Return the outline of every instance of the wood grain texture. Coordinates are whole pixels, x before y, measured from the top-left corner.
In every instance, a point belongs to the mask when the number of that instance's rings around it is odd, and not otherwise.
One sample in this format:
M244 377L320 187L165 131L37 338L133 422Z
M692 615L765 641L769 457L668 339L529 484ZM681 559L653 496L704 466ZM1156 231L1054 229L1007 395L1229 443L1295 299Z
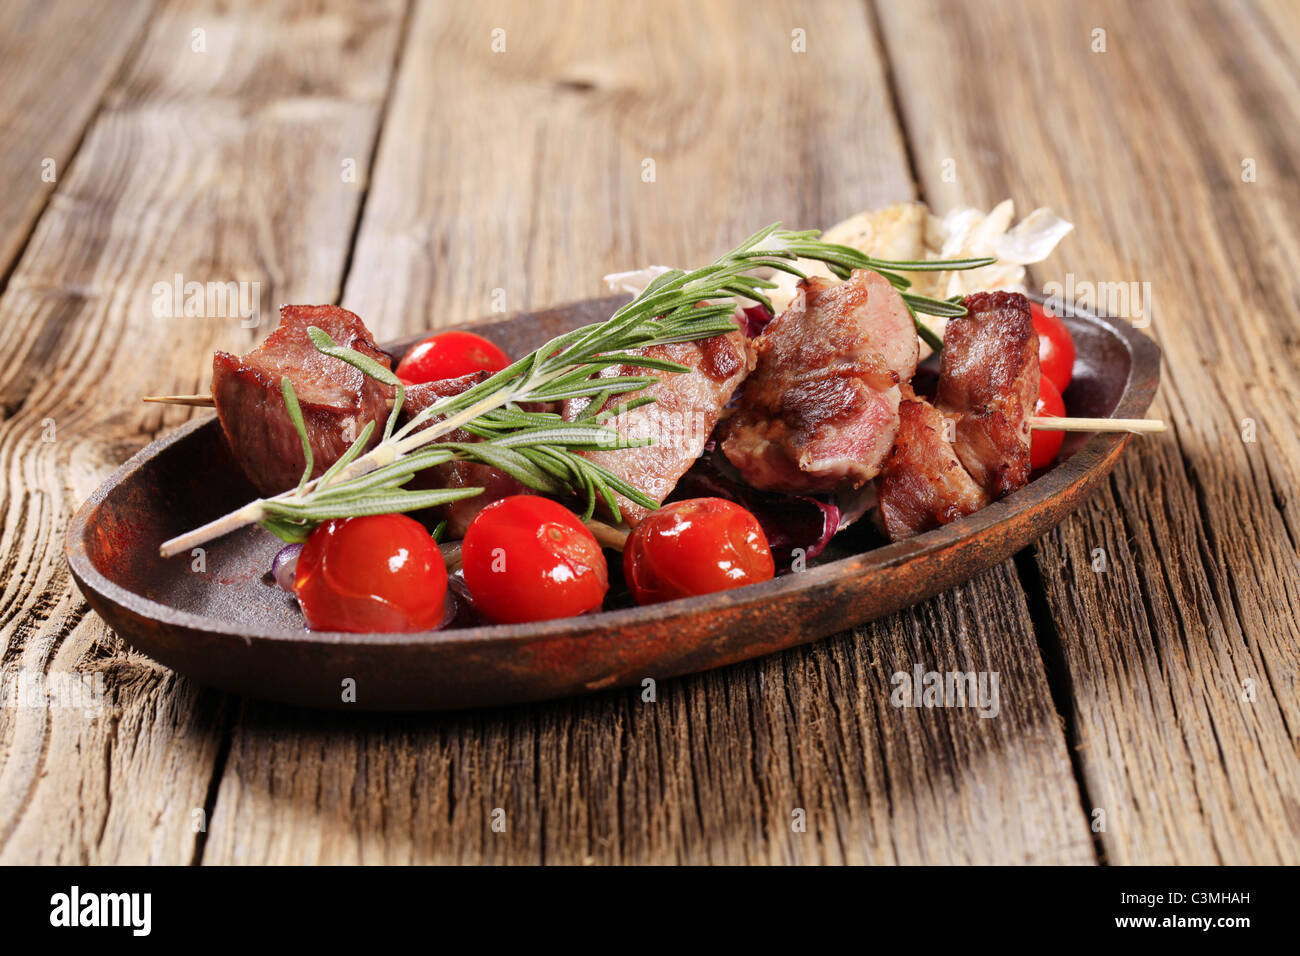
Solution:
M62 179L0 301L0 391L8 413L0 423L0 561L6 586L0 609L0 699L0 860L7 862L191 862L233 702L199 689L123 647L75 594L63 558L63 530L70 512L126 457L159 430L182 421L187 412L138 404L144 391L196 388L206 383L213 348L245 350L260 330L242 327L240 316L155 316L153 287L181 272L187 281L260 281L263 306L281 300L333 301L338 294L382 106L395 60L404 9L398 0L358 4L176 3L155 11L138 54L111 85L70 172ZM103 695L74 708L58 695L69 680L102 680ZM340 163L354 156L362 176L356 183L343 181ZM48 691L25 689L24 681L43 680Z
M498 711L402 718L308 714L247 702L239 712L204 854L203 863L436 862L658 863L663 862L1094 862L1093 847L1019 581L1010 563L911 611L804 649L708 674L659 683L654 703L631 691ZM384 337L481 316L501 301L515 309L599 293L601 273L651 262L695 264L771 220L818 226L913 193L870 19L859 4L530 4L418 5L388 115L343 300ZM891 676L916 664L927 670L997 671L1001 690L999 715L985 720L971 710L901 710L890 705ZM790 49L795 29L806 31L807 54ZM505 28L505 53L491 50L496 27ZM654 160L655 181L641 179L646 159ZM798 809L807 816L806 833L792 828Z
M1080 806L1057 798L1071 789L1057 717L1040 690L1044 678L1036 655L1011 653L1012 634L1020 638L1026 613L1014 574L1000 567L966 588L874 626L802 649L720 671L658 683L656 701L646 702L637 689L533 707L405 718L303 712L268 704L246 703L239 716L204 855L204 863L831 863L1092 862L1092 846ZM892 675L919 665L939 671L1000 668L1000 713L987 720L972 710L901 710L889 705ZM793 829L796 810L807 820L806 832ZM497 810L505 829L492 829Z
M765 2L744 18L732 3L700 5L632 3L620 14L599 1L536 5L498 0L457 11L420 3L384 134L343 301L383 337L537 305L607 293L601 274L650 262L685 263L717 255L767 222L824 223L912 194L904 149L885 88L879 85L875 41L857 4L841 1L821 10L796 3ZM792 30L820 33L810 53L792 53ZM504 30L504 52L493 52L494 30Z
M152 0L127 0L112 4L86 4L77 0L15 0L0 6L0 128L5 132L0 157L0 180L6 184L0 195L0 276L6 276L41 210L66 168L104 91L140 31L152 6Z
M0 30L0 112L9 133L0 164L12 187L0 201L0 275L27 243L0 299L0 640L0 862L1095 862L1089 814L1106 811L1098 846L1109 863L1296 862L1300 821L1297 483L1300 479L1297 195L1298 17L1295 3L1098 4L806 3L459 5L381 0L364 4L164 3L147 15L143 4L99 5L67 31L68 6L6 6ZM1053 204L1079 227L1035 278L1152 282L1156 334L1168 359L1160 406L1175 433L1142 440L1095 502L1024 557L903 614L794 652L660 685L653 703L626 691L526 708L404 718L303 712L207 693L124 648L75 595L60 556L65 518L119 460L187 413L136 406L141 392L202 390L212 348L242 350L264 332L228 318L154 318L152 285L170 279L261 282L261 302L343 300L384 335L600 293L600 273L650 262L695 263L769 220L816 226L913 193L911 166L931 204ZM891 707L892 675L923 669L998 672L999 715ZM59 694L73 679L104 688L88 709L29 695L38 677ZM1084 789L1077 787L1046 677L1052 676ZM59 161L55 192L38 179L43 156ZM1106 53L1091 52L1094 28L1106 29Z
M1166 354L1166 372L1157 408L1175 427L1165 439L1146 438L1115 473L1111 490L1034 549L1068 684L1074 728L1089 804L1107 811L1104 853L1114 863L1295 863L1300 860L1300 623L1300 565L1296 534L1300 455L1294 415L1300 404L1300 320L1297 143L1296 5L1292 4L1001 4L994 7L886 2L880 7L906 126L924 188L937 207L1014 196L1023 208L1051 204L1079 226L1037 278L1151 283L1155 334ZM1109 560L1106 574L1092 572L1094 548ZM957 181L943 181L943 159L955 159ZM1097 27L1106 30L1106 52L1091 50Z

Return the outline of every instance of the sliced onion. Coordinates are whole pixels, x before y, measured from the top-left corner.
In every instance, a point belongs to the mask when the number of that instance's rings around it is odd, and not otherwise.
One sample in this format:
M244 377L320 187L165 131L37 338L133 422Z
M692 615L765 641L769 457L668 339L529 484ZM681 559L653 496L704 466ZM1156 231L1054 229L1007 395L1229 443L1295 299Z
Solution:
M475 604L460 570L449 575L447 593L447 617L441 626L445 628L450 626L467 627L485 623Z
M773 312L760 303L751 306L745 307L739 311L738 317L742 331L750 340L761 334L774 317Z
M288 545L279 551L273 560L271 571L278 586L290 593L295 593L294 584L297 563L303 547L301 542Z
M612 293L629 293L635 296L640 295L650 283L663 274L670 271L669 267L652 265L641 269L604 275L604 280Z
M458 589L453 584L456 578L452 575L449 579L445 597L444 616L435 630L445 629L451 625L458 615L462 598Z

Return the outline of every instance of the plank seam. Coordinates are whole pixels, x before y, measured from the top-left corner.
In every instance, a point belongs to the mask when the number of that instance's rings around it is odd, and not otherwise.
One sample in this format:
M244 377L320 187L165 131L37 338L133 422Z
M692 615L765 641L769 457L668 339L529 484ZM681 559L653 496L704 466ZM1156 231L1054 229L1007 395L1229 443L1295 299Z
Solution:
M868 20L882 66L886 91L904 152L915 198L922 202L926 200L907 127L896 78L896 73L877 5L873 0L864 0Z
M206 847L208 835L213 826L215 809L229 756L232 748L236 721L236 708L228 706L233 698L229 695L221 695L223 699L223 707L226 711L222 718L221 736L204 800L203 815L203 828L196 834L194 850L190 866L201 866ZM239 698L239 712L243 710L243 698Z
M377 161L383 142L383 136L387 126L395 91L399 83L406 56L408 45L413 42L411 27L415 0L406 0L399 30L400 41L395 45L394 59L390 82L386 88L379 112L367 167L365 185L358 203L344 261L340 273L335 304L341 304L353 266L357 244L373 182Z
M1027 608L1052 702L1061 719L1067 754L1078 791L1081 809L1090 832L1094 855L1099 865L1108 865L1105 849L1101 834L1091 829L1091 813L1096 805L1091 799L1080 755L1080 740L1072 703L1075 699L1070 671L1065 660L1063 644L1046 596L1046 582L1042 575L1035 551L1036 545L1016 553L1013 559L1021 587L1026 596Z

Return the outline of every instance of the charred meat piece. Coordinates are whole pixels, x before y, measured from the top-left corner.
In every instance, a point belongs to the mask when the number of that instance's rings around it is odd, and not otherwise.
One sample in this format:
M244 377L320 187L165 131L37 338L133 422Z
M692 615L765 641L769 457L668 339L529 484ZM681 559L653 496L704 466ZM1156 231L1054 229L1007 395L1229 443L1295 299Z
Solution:
M805 281L788 308L756 339L757 367L745 383L737 412L724 423L723 452L750 485L760 489L793 493L824 492L848 483L857 488L877 475L898 433L899 385L912 378L918 359L918 340L912 317L898 292L880 274L858 269L844 284L816 278Z
M955 432L954 423L949 421L931 404L914 396L906 385L900 407L899 433L878 480L880 523L890 539L896 541L936 527L977 511L989 502L989 497L964 468L947 437Z
M470 524L480 511L490 503L512 495L535 493L507 474L487 465L464 461L454 461L415 474L407 487L418 489L482 487L485 491L478 495L429 510L433 518L448 522L444 540L462 539ZM459 394L490 377L490 372L480 371L457 378L411 386L406 391L404 414L411 418L443 398ZM440 440L459 442L472 442L480 439L462 429L456 429Z
M738 327L734 332L695 341L652 346L636 351L646 356L671 361L692 369L683 373L671 373L625 365L603 368L598 377L653 375L659 380L647 388L611 397L600 409L603 413L643 395L653 396L657 401L617 414L603 422L627 439L652 438L655 444L633 448L580 452L659 503L663 501L702 452L722 410L754 364L749 343ZM649 511L619 496L621 518L634 527ZM589 410L591 398L566 400L561 413L568 422Z
M914 396L910 388L904 389L899 434L879 479L880 521L891 540L899 540L957 519L1026 484L1030 473L1030 420L1039 390L1038 344L1026 297L1017 293L995 292L972 295L965 300L968 315L948 321L934 406Z
M1026 484L1030 474L1030 422L1039 393L1040 377L1037 336L1033 328L1029 300L1019 293L985 292L966 297L967 315L949 320L945 333L936 403L940 412L957 420L953 449L971 476L993 498L998 498Z
M380 439L392 389L342 361L317 351L306 333L310 326L320 327L338 343L390 366L390 357L377 348L359 316L336 306L281 306L279 325L262 344L241 358L219 350L214 356L212 393L224 434L246 475L264 496L274 495L297 485L305 466L300 438L287 412L281 388L281 378L288 375L300 404L314 459L313 477L323 473L349 448L369 421L377 422L370 444Z
M408 420L444 398L460 394L490 377L491 372L477 371L455 378L406 386L403 414ZM464 435L469 434L459 430L455 434ZM458 438L453 440L462 441L467 439Z

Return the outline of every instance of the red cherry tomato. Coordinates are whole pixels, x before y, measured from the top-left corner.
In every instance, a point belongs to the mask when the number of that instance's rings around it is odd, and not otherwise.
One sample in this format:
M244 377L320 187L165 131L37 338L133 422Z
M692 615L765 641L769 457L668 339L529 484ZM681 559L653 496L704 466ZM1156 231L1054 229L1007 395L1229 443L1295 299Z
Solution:
M555 501L531 495L516 495L489 504L474 519L463 538L462 549L465 581L476 606L487 616L498 622L516 623L574 616L600 606L609 587L606 561L597 540L573 513Z
M407 385L438 381L458 377L482 370L496 372L510 365L511 361L507 354L492 342L478 335L463 331L447 331L429 336L411 348L398 365L394 374Z
M1048 311L1039 303L1031 302L1032 322L1039 339L1040 366L1044 377L1049 378L1059 393L1064 393L1072 378L1076 352L1072 337L1068 329L1058 316Z
M328 521L315 529L304 546L295 571L294 588L308 625L314 629L359 632L410 632L434 629L443 619L448 576L441 552L428 531L415 520L397 513Z
M626 542L623 559L625 578L639 605L725 590L772 579L775 568L768 541L756 517L739 505L721 498L696 498L665 505L644 519L633 531Z
M1035 429L1031 436L1031 467L1035 470L1047 467L1054 461L1059 453L1064 437L1064 431ZM1050 379L1045 375L1040 380L1040 394L1035 406L1035 415L1061 417L1066 415L1065 406L1059 391Z

